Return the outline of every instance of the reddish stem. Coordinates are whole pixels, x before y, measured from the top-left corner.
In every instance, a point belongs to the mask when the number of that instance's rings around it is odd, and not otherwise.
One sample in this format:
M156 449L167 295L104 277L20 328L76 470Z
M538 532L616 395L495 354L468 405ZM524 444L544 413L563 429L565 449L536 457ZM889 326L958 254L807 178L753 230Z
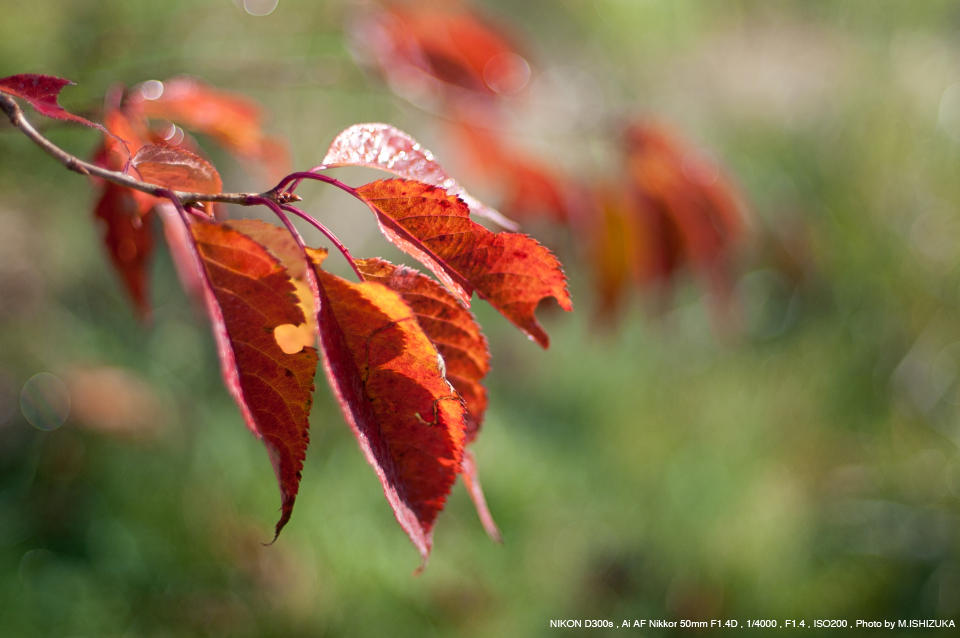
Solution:
M347 247L328 229L321 223L314 218L303 211L291 205L281 205L282 209L292 213L300 217L312 225L325 235L336 247L344 256L361 281L365 280L363 273L356 264L355 260L350 253Z
M320 171L325 170L328 168L326 165L321 165L310 168L306 172L317 174ZM292 193L302 182L305 178L301 177L294 180L288 191Z
M310 179L327 183L337 187L355 197L358 197L357 190L353 188L337 179L324 175L312 172L326 167L317 167L310 171L296 172L286 176L271 192L279 193L289 184L293 183L290 187L287 192L292 193L295 188L305 179Z
M361 281L364 281L364 277L346 246L326 227L307 213L291 205L279 205L271 200L260 197L251 197L249 201L253 204L258 203L268 206L288 228L301 245L305 249L302 238L283 211L292 213L303 219L316 228L327 237L344 256Z

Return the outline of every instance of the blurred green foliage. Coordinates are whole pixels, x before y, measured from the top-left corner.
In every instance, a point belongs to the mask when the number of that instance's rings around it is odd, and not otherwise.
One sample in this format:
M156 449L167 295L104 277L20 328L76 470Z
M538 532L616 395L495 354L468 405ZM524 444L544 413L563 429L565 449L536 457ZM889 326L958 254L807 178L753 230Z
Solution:
M739 280L748 336L718 343L693 285L685 286L672 307L655 318L636 305L605 333L592 324L588 267L558 239L579 311L547 315L553 346L543 353L480 303L475 306L492 344L491 409L476 447L487 496L507 543L491 545L459 485L437 526L435 552L424 576L410 577L418 561L320 377L303 485L293 519L275 546L267 547L279 500L269 461L223 389L209 332L182 294L165 252L156 260L153 325L138 327L101 249L91 214L94 192L6 125L0 132L0 636L554 636L549 620L571 618L761 619L960 618L960 179L960 137L944 90L960 81L960 7L955 2L807 1L541 0L492 3L487 10L525 35L536 67L579 68L594 77L611 115L651 111L698 136L723 157L754 200L757 242ZM253 17L229 0L142 2L114 0L0 0L0 76L36 71L74 79L61 100L68 109L95 117L107 87L188 73L253 96L273 112L272 129L290 137L297 167L315 164L336 132L357 121L386 121L408 131L444 158L444 138L433 117L405 104L356 67L341 32L354 7L344 1L283 0L269 17ZM20 388L38 371L72 376L101 365L120 369L153 418L118 431L86 427L73 416L55 433L30 428L19 408ZM360 256L392 255L361 206L314 186L305 203ZM586 142L605 133L603 121L552 140L562 159L598 176L618 169ZM85 156L98 142L95 132L44 121L50 139ZM214 150L213 157L231 191L266 187Z

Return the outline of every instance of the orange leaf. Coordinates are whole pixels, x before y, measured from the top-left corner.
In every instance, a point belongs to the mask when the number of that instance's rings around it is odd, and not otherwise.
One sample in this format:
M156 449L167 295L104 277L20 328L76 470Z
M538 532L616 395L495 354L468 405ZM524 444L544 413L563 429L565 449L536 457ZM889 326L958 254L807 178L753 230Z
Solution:
M352 283L323 271L319 266L327 252L310 251L316 274L320 305L319 323L325 370L339 403L369 462L376 470L397 519L420 552L425 565L431 549L433 525L461 468L465 431L463 402L444 377L439 353L417 323L416 317L399 294L375 282Z
M296 351L305 346L315 347L317 340L317 330L313 296L307 276L307 264L302 250L288 230L260 220L248 219L226 221L227 226L241 232L263 246L286 267L296 290L300 306L306 318L306 322L299 325L288 324L279 326L274 332L282 348Z
M464 400L467 409L466 422L466 445L474 440L482 423L488 403L487 392L480 382L489 371L490 356L486 339L472 314L443 286L413 269L394 265L378 258L354 260L367 281L379 283L399 293L413 312L421 328L443 357L446 377Z
M318 360L316 348L308 347L291 354L284 352L273 333L279 325L305 323L304 314L298 306L294 287L285 268L263 246L239 232L219 223L199 220L189 224L206 281L206 300L216 339L225 384L237 403L250 430L264 442L279 482L282 498L282 515L275 528L277 535L290 518L299 484L308 441L308 417L312 403L313 381Z
M237 230L267 248L287 269L290 276L294 281L304 281L307 265L303 253L293 236L285 229L261 220L251 219L229 220L226 225Z
M381 180L359 187L356 192L376 214L381 230L390 241L425 265L467 305L474 290L531 338L545 348L549 346L549 338L534 316L538 303L545 297L553 296L564 310L573 310L566 284L566 278L557 260L552 253L529 236L509 233L493 233L469 219L469 210L462 201L440 189L419 182L400 180Z
M95 208L95 215L105 226L103 239L112 263L119 274L132 300L137 314L141 319L145 319L150 313L148 285L149 275L149 262L153 249L153 241L149 217L143 215L131 190L111 183L107 183Z
M143 147L136 153L132 162L144 181L153 184L159 185L172 190L210 194L222 193L222 181L216 169L204 159L188 151L163 144L152 144Z

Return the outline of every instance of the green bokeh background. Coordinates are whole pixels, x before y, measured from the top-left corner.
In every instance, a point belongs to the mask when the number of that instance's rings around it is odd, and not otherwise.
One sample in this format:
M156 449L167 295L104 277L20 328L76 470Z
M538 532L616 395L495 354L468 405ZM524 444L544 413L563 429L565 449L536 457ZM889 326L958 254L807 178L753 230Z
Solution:
M485 8L526 37L535 68L590 74L610 118L646 110L674 123L715 151L740 179L756 210L754 247L745 258L738 289L748 326L743 339L716 339L696 285L682 280L673 304L655 316L633 302L614 329L597 329L587 266L558 228L534 227L567 262L577 312L544 317L554 345L544 353L479 302L475 307L492 347L491 406L476 449L488 500L507 542L499 547L487 539L460 484L437 524L434 553L425 574L412 578L419 557L402 532L320 376L300 497L292 520L275 546L267 548L279 495L268 459L222 387L210 333L181 291L164 248L155 263L153 326L139 327L100 247L90 212L96 193L82 178L64 170L8 126L0 127L0 636L531 636L594 631L549 629L550 619L787 619L960 618L960 138L958 104L941 98L960 78L960 5L951 1L844 1L536 0L492 3ZM188 73L256 97L272 112L271 130L290 137L297 168L316 164L335 133L353 122L386 121L403 128L443 157L455 156L434 116L401 101L355 65L342 32L355 7L345 1L283 0L269 17L251 17L230 0L135 2L116 0L0 0L0 76L33 71L72 78L63 105L94 116L108 86ZM119 367L143 381L155 409L133 438L92 430L71 418L54 433L31 428L20 411L20 388L39 371L62 375L89 365ZM592 178L617 176L603 118L523 141ZM362 207L336 192L305 186L306 204L360 256L394 256ZM85 157L99 141L96 133L31 116L57 144ZM264 188L228 157L210 149L230 191ZM371 173L343 173L355 184Z

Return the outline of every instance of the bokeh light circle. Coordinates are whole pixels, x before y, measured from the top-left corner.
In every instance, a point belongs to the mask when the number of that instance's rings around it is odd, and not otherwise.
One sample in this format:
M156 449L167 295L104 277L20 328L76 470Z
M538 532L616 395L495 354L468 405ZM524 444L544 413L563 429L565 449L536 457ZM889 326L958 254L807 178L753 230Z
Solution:
M164 89L163 83L157 80L150 80L143 83L140 88L143 98L147 100L154 100L158 99L162 96Z
M947 134L956 142L960 143L960 82L950 86L945 90L941 97L938 114L938 123Z
M531 76L530 66L524 58L514 53L505 52L493 56L486 64L483 71L484 78L490 89L499 94L506 95L518 92L525 87Z
M52 374L44 372L35 375L26 382L21 392L20 404L23 415L33 426L41 430L50 431L57 429L65 422L70 410L70 397L67 387L59 378Z
M243 8L251 15L260 17L268 15L274 11L278 5L278 0L243 0Z

